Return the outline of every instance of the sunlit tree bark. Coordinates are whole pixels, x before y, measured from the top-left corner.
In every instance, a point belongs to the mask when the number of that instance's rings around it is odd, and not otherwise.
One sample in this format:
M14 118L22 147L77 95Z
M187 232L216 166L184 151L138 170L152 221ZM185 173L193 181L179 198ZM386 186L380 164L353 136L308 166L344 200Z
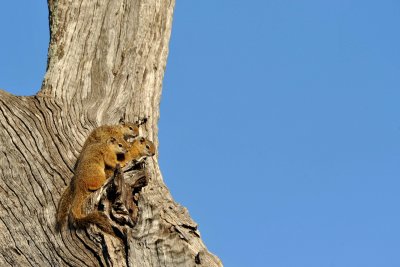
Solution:
M139 118L148 118L148 122L142 126L141 133L158 145L157 130L162 83L166 62L175 0L131 0L89 1L48 0L50 25L50 40L47 71L41 89L35 96L21 97L0 90L0 266L205 266L210 267L222 265L219 259L207 250L200 237L196 223L192 221L186 209L174 202L162 179L156 156L147 161L148 185L142 188L138 201L139 215L137 224L132 228L127 227L127 238L123 240L109 236L95 234L90 230L76 230L65 228L59 234L55 229L55 211L61 194L73 175L73 167L86 137L94 127L105 124L116 124L122 117L127 121L134 121Z

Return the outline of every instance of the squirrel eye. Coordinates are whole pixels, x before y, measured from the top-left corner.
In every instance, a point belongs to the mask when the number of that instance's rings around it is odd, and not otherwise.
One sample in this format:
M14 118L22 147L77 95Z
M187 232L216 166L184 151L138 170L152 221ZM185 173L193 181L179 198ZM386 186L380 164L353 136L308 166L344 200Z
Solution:
M129 129L132 130L134 129L130 126Z
M123 147L123 145L121 144L117 145L120 147Z
M150 146L148 145L145 146L147 147L145 148L150 149Z

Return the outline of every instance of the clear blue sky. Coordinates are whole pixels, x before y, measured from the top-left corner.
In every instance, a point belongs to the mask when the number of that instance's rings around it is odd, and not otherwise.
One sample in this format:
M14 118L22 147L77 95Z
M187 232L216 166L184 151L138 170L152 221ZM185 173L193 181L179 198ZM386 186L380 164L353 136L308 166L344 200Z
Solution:
M248 1L224 0L183 1L177 0L170 49L161 105L160 134L160 162L165 181L177 201L188 208L194 220L198 222L203 239L210 250L219 256L227 267L336 267L400 266L400 45L400 2L392 0L370 1L343 0L327 1L252 0ZM3 1L0 5L0 88L19 94L33 94L39 89L45 70L48 39L47 10L46 1Z

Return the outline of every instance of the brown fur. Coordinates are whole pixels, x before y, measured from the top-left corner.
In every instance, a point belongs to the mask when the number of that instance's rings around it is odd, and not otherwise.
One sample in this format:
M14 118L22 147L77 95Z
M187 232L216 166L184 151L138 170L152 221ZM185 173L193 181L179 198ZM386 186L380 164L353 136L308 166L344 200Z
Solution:
M116 125L104 125L99 127L95 129L90 133L83 146L81 151L84 151L88 145L100 142L105 142L108 138L112 137L124 139L126 140L130 138L136 138L139 134L139 126L137 123L123 122L122 124Z
M66 189L61 198L57 213L57 228L60 229L65 222L66 218L69 212L71 222L78 228L82 228L86 227L91 223L95 224L101 229L109 234L113 234L112 228L105 214L96 211L84 216L83 207L88 196L94 191L99 189L107 179L105 170L108 168L114 169L119 162L117 158L117 154L124 154L129 146L125 140L118 139L111 137L105 142L94 143L87 146L81 155L75 171L75 174L70 184Z
M129 148L127 152L121 160L121 167L123 167L131 161L134 160L138 161L142 158L149 156L153 156L155 153L155 147L153 143L149 140L145 138L141 137L140 137L136 139L131 143ZM106 170L106 174L107 178L112 176L114 172L114 169L107 168Z
M129 162L133 160L139 160L144 157L151 156L155 155L155 145L149 140L143 137L138 137L140 138L135 139L128 150L124 157L124 159L121 163L121 167L125 165Z
M139 134L139 123L122 122L121 124L117 125L103 125L94 129L89 135L86 140L81 150L81 154L78 159L74 167L75 171L81 159L81 155L84 154L85 149L92 144L95 144L100 142L104 142L111 137L118 139L123 139L127 140L136 138Z
M56 215L56 230L61 231L62 226L65 224L69 211L73 197L71 190L71 186L67 186L67 187L64 191L59 201L59 202Z

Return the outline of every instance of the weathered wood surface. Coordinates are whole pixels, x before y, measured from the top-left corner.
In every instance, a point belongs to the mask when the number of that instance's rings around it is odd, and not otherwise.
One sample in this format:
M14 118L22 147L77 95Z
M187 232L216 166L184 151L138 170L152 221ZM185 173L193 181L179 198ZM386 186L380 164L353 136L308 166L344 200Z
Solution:
M134 228L128 228L128 238L124 241L110 237L93 234L92 227L86 231L64 229L61 234L55 231L55 210L61 194L73 175L72 170L86 136L94 127L104 124L116 124L122 117L128 122L147 116L148 121L141 129L141 134L158 144L157 129L162 82L168 53L168 46L175 0L136 0L82 1L49 0L51 38L48 56L48 68L41 89L37 95L29 97L16 97L0 89L0 266L205 266L210 267L222 265L219 259L208 251L200 238L196 223L192 221L186 209L174 202L162 179L156 156L147 160L148 185L144 187L136 197L139 209L137 223ZM127 180L130 174L126 173Z

